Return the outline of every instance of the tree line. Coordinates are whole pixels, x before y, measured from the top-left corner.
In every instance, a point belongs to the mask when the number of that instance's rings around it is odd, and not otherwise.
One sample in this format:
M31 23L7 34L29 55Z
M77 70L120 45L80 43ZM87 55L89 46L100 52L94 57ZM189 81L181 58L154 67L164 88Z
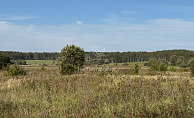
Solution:
M8 55L11 59L12 60L56 60L58 58L59 54L60 53L54 52L55 53L44 52L40 53L36 52L32 53L34 52L22 52L6 51L0 51L1 54Z
M179 63L182 63L182 61L186 62L192 58L193 56L194 58L194 51L186 50L163 50L163 51L145 52L113 52L104 52L101 60L106 60L107 58L109 62L117 63L134 62L138 62L149 61L154 59L155 60L162 60L160 59L167 61L172 61L173 56L175 56L174 59L176 62L179 61ZM85 52L86 57L87 56L89 55L92 59L94 58L95 60L95 54L92 54L95 52Z
M42 57L41 59L45 59L43 60L50 59L56 59L59 61L60 71L61 74L69 74L78 73L79 69L82 69L84 64L87 64L87 60L92 61L98 64L111 63L123 63L130 62L149 61L149 62L143 64L146 66L150 66L150 69L154 71L161 71L165 72L168 68L166 67L170 64L172 66L186 67L190 67L190 69L192 73L193 76L194 74L194 51L184 50L167 50L152 52L84 52L84 50L74 45L68 45L62 49L60 53L33 53L11 52L1 52L0 55L0 69L5 68L6 72L7 71L6 75L10 76L15 75L25 75L26 73L25 71L21 69L18 65L18 63L22 64L22 63L26 64L25 60L21 60L26 58L32 60L39 59L38 57ZM131 74L138 74L139 72L139 65L136 64ZM9 64L14 64L16 65L10 68ZM12 60L14 59L21 59L19 60ZM12 63L12 61L16 62L17 63ZM18 58L21 57L23 58Z
M162 50L164 51L145 52L122 52L85 52L85 57L90 57L91 60L94 60L94 62L102 61L110 63L119 63L132 62L136 62L149 61L154 58L154 59L158 60L163 59L166 61L173 61L173 58L175 62L173 63L177 63L178 60L180 64L182 60L183 61L186 61L185 62L189 60L193 57L194 57L194 51L186 50ZM59 55L59 53L57 52L52 53L46 52L39 53L35 52L34 53L30 52L22 52L4 51L0 51L1 55L2 54L8 55L11 59L12 60L54 60L58 59Z

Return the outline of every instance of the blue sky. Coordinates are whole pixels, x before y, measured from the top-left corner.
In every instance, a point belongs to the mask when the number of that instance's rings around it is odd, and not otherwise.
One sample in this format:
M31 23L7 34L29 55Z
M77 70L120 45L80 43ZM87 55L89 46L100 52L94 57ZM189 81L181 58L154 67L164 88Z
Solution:
M194 50L194 0L0 0L0 50L31 52L60 52L61 49L68 44L74 44L83 48L87 51L92 51L93 47L98 46L100 50L109 51L151 51L173 49L183 49Z

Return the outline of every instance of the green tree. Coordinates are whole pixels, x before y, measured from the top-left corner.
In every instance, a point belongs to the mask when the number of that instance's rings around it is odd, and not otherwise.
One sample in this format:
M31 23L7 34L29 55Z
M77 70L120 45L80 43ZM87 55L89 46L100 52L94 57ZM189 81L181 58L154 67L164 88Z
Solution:
M10 62L10 57L9 56L0 54L0 69L1 69L7 66Z
M194 58L191 58L188 62L190 68L191 74L193 77L194 75Z
M176 63L178 66L180 65L184 65L188 62L187 61L184 57L185 56L179 56Z
M157 59L156 58L152 58L148 63L147 65L151 67L149 68L154 71L157 71L157 66L158 68L157 63Z
M133 69L133 74L138 75L139 75L139 72L140 66L137 64L136 63Z
M164 60L158 60L157 64L158 66L158 71L162 71L163 72L167 71L168 62Z
M171 56L169 61L171 62L171 66L176 66L177 58L177 56L175 55L173 55Z
M150 63L150 69L154 71L159 71L163 72L167 71L168 62L164 60L160 60L156 61L157 60L152 60Z
M74 45L68 45L62 49L60 54L59 61L60 73L65 75L69 75L77 72L81 69L83 68L85 60L84 54L84 50L79 47L78 47Z

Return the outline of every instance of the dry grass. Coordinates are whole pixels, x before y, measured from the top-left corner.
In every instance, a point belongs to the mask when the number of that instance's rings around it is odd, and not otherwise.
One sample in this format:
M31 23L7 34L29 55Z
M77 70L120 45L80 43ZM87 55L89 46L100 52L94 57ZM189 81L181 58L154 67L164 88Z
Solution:
M125 118L134 117L175 117L186 117L188 118L194 116L194 78L190 77L189 73L166 73L168 74L150 76L146 75L139 75L139 76L123 74L112 74L114 75L96 73L78 74L67 76L62 76L55 70L48 69L44 70L28 70L27 76L8 77L4 77L0 71L0 117L4 117L8 118L19 117L45 118L50 117L54 118L61 117L108 117L127 117Z

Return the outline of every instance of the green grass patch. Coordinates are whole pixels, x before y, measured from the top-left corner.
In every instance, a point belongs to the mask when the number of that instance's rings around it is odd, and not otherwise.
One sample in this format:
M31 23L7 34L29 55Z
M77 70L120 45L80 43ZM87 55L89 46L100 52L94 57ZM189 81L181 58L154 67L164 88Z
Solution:
M144 66L144 63L148 63L147 61L144 61L144 62L127 62L126 64L128 64L128 65L122 65L126 63L118 63L117 65L116 63L110 63L110 64L107 64L107 65L109 65L109 66L118 66L118 67L134 67L135 66L135 64L137 64L142 67ZM106 65L106 64L105 65Z
M29 64L34 65L45 65L43 64L50 65L56 65L58 63L54 60L26 60L27 65L31 65Z

